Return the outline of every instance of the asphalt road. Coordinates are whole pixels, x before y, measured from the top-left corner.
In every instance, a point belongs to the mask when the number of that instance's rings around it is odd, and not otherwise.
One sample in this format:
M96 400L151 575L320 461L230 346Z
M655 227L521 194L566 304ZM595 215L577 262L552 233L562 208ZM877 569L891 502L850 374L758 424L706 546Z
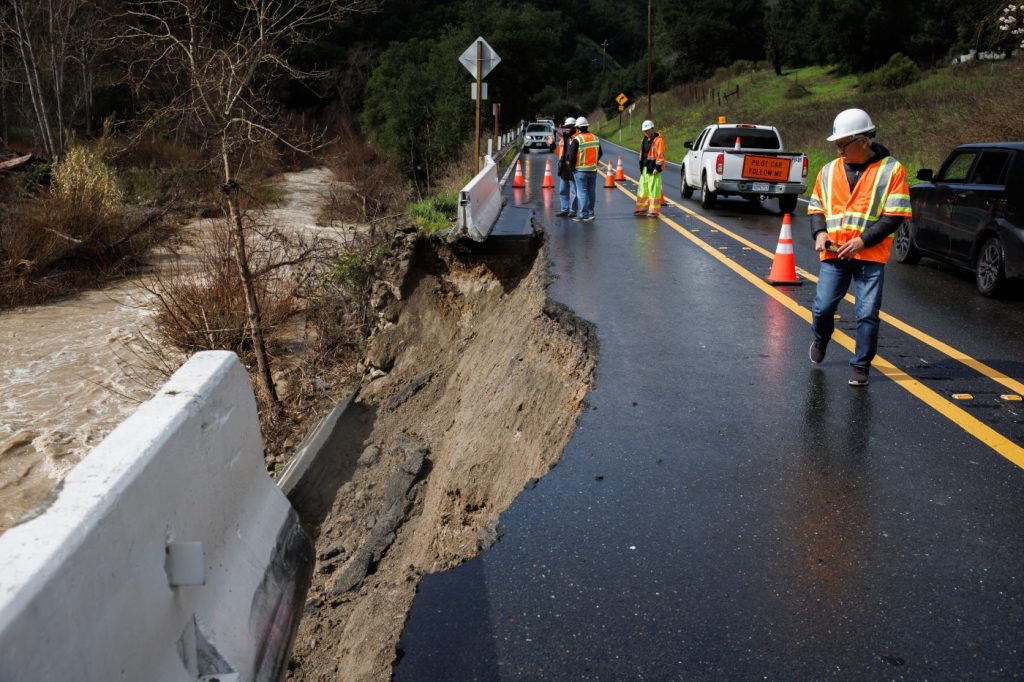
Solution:
M1003 396L1024 396L1024 301L988 300L975 293L971 277L931 263L888 266L880 347L868 388L846 386L852 343L852 304L841 306L837 334L821 367L808 363L809 313L815 283L777 288L764 284L781 226L776 204L726 199L711 213L679 197L678 169L666 172L666 196L682 207L667 207L661 220L632 217L632 183L599 191L594 224L559 219L556 191L539 189L548 153L523 156L529 188L507 192L510 203L533 206L548 235L553 283L548 294L596 324L601 349L595 387L559 466L522 494L502 517L504 536L492 549L457 569L424 578L401 640L397 680L1000 679L1024 677L1024 403ZM797 266L807 278L817 274L817 264L801 202L794 223ZM627 175L636 176L635 153L622 150ZM605 141L606 161L621 152Z

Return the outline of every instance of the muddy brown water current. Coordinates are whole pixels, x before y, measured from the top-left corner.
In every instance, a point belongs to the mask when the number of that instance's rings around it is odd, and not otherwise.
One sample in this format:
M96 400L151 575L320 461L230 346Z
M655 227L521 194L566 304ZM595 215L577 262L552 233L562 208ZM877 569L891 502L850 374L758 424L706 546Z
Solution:
M128 280L110 289L88 292L63 301L0 313L0 533L7 529L46 495L63 477L142 402L149 398L156 386L138 379L140 362L131 349L137 349L151 313L144 307L150 296L139 280ZM315 212L331 180L327 169L311 169L285 175L286 206L268 212L271 218L297 231L324 231L315 224Z

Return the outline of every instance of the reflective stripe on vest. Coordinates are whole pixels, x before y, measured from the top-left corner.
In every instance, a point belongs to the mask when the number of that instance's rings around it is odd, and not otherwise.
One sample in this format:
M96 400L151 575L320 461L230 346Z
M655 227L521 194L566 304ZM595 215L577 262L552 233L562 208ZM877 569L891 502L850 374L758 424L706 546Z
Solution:
M911 213L909 196L903 176L894 185L894 175L901 166L893 157L886 157L866 168L862 176L851 191L841 158L835 160L823 167L808 207L808 213L824 213L826 227L831 241L839 246L860 235L884 215L892 215L910 218ZM856 257L865 260L885 262L888 258L892 237L888 236L880 243L863 249ZM823 258L835 257L830 253L822 253Z
M580 132L577 137L578 143L578 150L576 170L586 172L596 171L598 166L598 155L599 141L596 135L588 132Z

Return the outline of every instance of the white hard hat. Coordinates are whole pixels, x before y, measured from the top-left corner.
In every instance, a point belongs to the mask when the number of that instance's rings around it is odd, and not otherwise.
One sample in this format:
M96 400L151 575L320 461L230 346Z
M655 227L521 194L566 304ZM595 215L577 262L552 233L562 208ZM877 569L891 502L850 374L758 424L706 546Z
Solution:
M641 126L641 130L644 131L650 130L655 127L654 123L650 120L644 120Z
M582 127L589 126L589 121L585 117L581 116L576 119L576 127Z
M576 118L572 117L569 117L565 119L564 126L572 126L576 125Z
M853 108L845 110L839 113L834 120L833 131L832 135L827 138L827 141L832 142L848 137L869 132L875 131L875 126L867 113L860 109Z

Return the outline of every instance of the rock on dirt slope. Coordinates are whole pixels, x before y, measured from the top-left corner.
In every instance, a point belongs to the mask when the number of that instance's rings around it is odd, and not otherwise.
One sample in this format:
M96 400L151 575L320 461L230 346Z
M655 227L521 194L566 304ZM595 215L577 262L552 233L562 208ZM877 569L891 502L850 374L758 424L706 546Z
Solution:
M347 414L348 443L333 452L335 477L326 481L321 509L307 508L303 518L316 524L317 568L289 667L290 680L390 680L398 640L421 576L459 565L498 539L497 519L529 481L544 474L556 463L572 433L591 384L597 352L593 327L546 299L547 264L543 249L528 256L484 256L454 253L439 242L410 238L398 299L384 316L393 320L370 339L365 363L366 373L357 400Z

